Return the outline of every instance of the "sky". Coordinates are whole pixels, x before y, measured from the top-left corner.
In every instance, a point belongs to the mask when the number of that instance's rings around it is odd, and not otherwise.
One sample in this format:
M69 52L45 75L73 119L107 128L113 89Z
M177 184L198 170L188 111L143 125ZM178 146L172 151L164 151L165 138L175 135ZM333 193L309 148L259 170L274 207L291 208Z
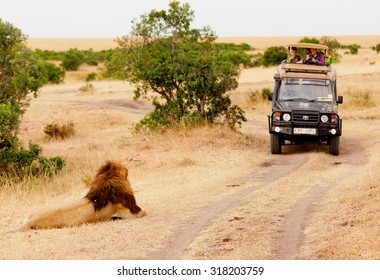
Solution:
M220 37L315 36L380 35L380 0L347 1L337 0L318 0L314 1L284 0L180 0L181 3L188 3L196 15L191 27L198 28L209 26ZM0 0L0 18L18 28L30 38L115 38L130 34L131 29L131 21L153 10L168 10L170 0Z

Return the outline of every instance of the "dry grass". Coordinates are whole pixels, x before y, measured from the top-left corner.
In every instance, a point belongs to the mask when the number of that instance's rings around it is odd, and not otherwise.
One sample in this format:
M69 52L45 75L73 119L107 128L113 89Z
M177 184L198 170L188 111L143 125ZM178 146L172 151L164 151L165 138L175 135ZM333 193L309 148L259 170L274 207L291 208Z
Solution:
M276 257L281 236L293 209L308 196L324 198L313 202L319 210L304 216L306 226L303 237L303 246L296 257L303 259L380 259L379 229L377 225L380 201L379 176L377 169L380 163L380 123L377 116L380 64L378 55L369 49L362 49L357 56L344 55L341 63L336 65L338 73L338 91L345 99L339 110L345 119L340 157L329 156L325 146L289 147L281 157L269 154L267 121L270 105L264 100L252 102L249 95L266 87L272 88L274 67L242 70L239 88L231 93L233 103L243 106L248 120L238 132L219 126L174 129L156 134L132 135L129 128L151 110L151 105L141 101L133 101L133 89L130 85L116 81L92 81L93 90L90 94L81 92L86 74L96 70L92 67L84 67L78 72L67 73L64 85L44 86L38 99L32 100L22 122L20 137L26 145L29 140L41 144L45 156L62 156L68 164L61 173L53 178L33 179L14 185L2 185L0 192L0 226L2 249L0 259L144 259L155 250L165 246L178 228L199 220L217 210L222 203L234 198L236 203L223 212L196 236L184 258L199 259L270 259ZM131 183L135 190L138 203L148 211L148 216L140 220L107 222L100 224L56 230L7 233L19 226L29 213L44 207L65 204L84 196L97 168L107 159L121 160L129 166ZM71 138L48 142L43 131L43 124L52 123L74 123L76 132ZM356 38L337 39L344 43L357 43L363 46L380 43L380 37ZM94 40L85 41L67 41L63 48L83 46L102 49L104 45L94 45ZM253 40L252 45L261 41L262 47L276 45L274 40ZM250 187L259 188L240 197L240 191ZM42 40L46 47L57 46L63 42L49 42ZM279 38L278 43L289 44L289 38ZM368 95L372 99L368 107Z
M362 166L358 166L356 173L345 180L335 189L331 195L332 198L323 206L324 211L315 215L313 220L305 231L308 237L301 254L302 258L311 259L347 259L356 260L369 259L378 260L380 257L380 230L378 226L378 221L380 209L380 191L379 187L380 177L378 170L380 162L380 144L375 143L376 153L371 155L368 165Z
M45 125L44 130L45 134L46 134L48 139L56 140L60 140L72 137L75 133L75 128L74 123L70 122L71 123L67 123L59 124L61 123L49 123Z
M373 90L367 89L355 89L349 88L342 92L342 94L345 98L344 102L344 106L347 108L354 109L369 109L377 105L379 102L377 98L379 92L372 89Z

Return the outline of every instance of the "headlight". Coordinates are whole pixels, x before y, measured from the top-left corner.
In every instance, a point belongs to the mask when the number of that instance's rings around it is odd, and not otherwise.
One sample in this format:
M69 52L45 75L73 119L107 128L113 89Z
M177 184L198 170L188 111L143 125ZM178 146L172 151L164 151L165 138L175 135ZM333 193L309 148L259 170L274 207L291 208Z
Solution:
M286 121L290 121L291 117L290 114L286 113L284 114L283 115L283 120Z
M322 115L321 117L321 121L324 123L328 122L328 116L326 115Z

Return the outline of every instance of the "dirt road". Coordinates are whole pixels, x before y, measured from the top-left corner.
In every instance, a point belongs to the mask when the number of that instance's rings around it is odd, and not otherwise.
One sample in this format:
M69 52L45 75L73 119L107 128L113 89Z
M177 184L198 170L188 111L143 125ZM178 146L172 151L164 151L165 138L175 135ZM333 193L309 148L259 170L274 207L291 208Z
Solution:
M227 187L237 188L235 192L226 197L217 198L211 203L199 209L193 216L177 225L170 236L164 243L163 247L146 255L146 259L242 259L298 259L303 257L299 255L301 248L304 244L304 228L310 223L309 219L316 211L321 211L325 201L330 198L330 191L340 186L339 182L347 180L361 168L365 168L367 161L363 147L356 140L350 140L351 132L342 140L342 149L340 157L327 156L327 147L323 147L310 143L300 146L285 147L282 155L272 155L268 161L261 163L262 168L225 183Z

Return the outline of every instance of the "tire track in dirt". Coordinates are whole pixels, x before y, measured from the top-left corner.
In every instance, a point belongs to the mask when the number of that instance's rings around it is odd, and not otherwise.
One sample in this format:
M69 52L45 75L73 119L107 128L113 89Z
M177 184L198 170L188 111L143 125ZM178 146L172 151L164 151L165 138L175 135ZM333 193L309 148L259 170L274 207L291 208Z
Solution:
M300 248L302 246L304 237L303 232L307 224L308 219L318 208L318 203L321 202L326 195L333 184L332 179L331 181L313 185L307 194L299 199L296 204L286 216L284 224L282 226L282 235L276 239L277 249L276 247L273 253L275 259L283 260L296 259Z
M284 177L289 175L298 170L302 165L308 161L309 153L293 153L291 147L289 154L284 153L281 157L282 163L286 162L286 165L273 165L273 162L267 162L268 168L238 178L226 183L226 186L240 186L240 190L226 197L222 197L198 211L196 215L180 223L173 231L172 235L166 242L162 248L147 255L145 259L161 260L182 259L187 249L198 236L202 235L202 232L213 225L218 218L225 214L228 210L246 202L249 196L253 193L262 189L266 186L279 180ZM365 164L367 160L362 148L356 141L344 140L344 147L341 152L341 156L336 158L336 164L344 163L347 167L341 172L332 178L318 183L310 187L308 192L297 201L291 208L284 218L284 222L280 226L278 233L274 237L273 259L296 259L305 237L303 231L307 225L312 214L319 210L324 199L329 198L329 191L332 190L336 182L354 173L358 166Z
M227 210L247 201L248 195L253 193L274 182L298 170L307 160L307 154L300 154L296 155L283 155L284 159L288 164L276 166L271 163L267 163L272 167L249 174L226 183L226 185L239 186L245 184L247 185L239 191L227 197L223 197L204 207L194 216L179 224L174 230L172 235L163 248L149 254L145 259L156 260L176 260L181 259L186 250L196 237L200 236L205 229L212 225L214 221L224 214ZM271 176L266 176L268 172Z
M275 259L282 260L296 259L305 237L303 232L307 225L309 218L318 211L322 201L329 196L329 192L333 189L335 184L351 174L356 174L358 166L366 163L367 161L366 157L360 144L354 141L346 140L344 143L344 147L341 157L337 157L337 164L344 162L347 166L344 171L329 180L311 186L309 192L298 200L285 218L285 221L282 227L282 234L276 238L277 249L275 247L273 254Z

